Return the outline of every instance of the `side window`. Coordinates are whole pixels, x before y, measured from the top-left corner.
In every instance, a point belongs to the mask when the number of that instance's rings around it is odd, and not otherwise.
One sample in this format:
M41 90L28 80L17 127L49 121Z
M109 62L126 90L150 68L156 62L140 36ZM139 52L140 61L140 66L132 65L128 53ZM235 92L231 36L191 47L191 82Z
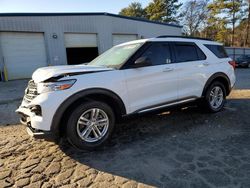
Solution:
M196 47L197 52L199 57L199 60L205 60L206 58L206 56L203 52L199 47Z
M205 55L195 44L191 43L174 43L175 47L176 61L179 62L195 61L207 59Z
M171 63L171 57L169 45L165 43L152 43L152 45L147 49L146 50L141 56L142 57L146 57L151 61L152 65L161 65L169 63Z
M207 45L209 44L205 45L207 48L219 58L227 58L228 56L223 46L221 45Z

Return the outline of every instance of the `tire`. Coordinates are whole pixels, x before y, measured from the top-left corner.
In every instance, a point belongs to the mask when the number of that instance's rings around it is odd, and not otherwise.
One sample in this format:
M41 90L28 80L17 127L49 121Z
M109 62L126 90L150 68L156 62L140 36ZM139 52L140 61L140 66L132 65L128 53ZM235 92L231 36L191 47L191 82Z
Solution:
M72 145L81 150L93 150L105 144L111 136L114 128L115 122L115 116L113 111L111 107L105 103L96 101L88 101L90 102L85 102L80 105L73 110L68 120L66 130L66 135L68 140Z
M249 68L249 64L248 64L243 67L245 68Z
M214 113L221 111L224 106L226 99L226 91L225 87L221 82L215 81L210 85L205 94L204 105L207 111ZM216 95L216 90L218 91L217 93L217 97L218 98L213 98L212 94ZM214 101L212 100L214 99Z

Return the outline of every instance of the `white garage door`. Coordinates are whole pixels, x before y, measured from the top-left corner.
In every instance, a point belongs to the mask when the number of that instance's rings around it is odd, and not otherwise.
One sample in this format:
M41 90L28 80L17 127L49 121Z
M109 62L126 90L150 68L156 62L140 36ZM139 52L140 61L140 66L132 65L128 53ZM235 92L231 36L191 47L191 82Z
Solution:
M46 59L46 55L44 38L43 33L33 33L11 32L0 32L0 43L2 50L4 59L4 63L6 67L9 80L24 78L30 78L32 74L37 68L42 67L47 65Z
M121 34L113 34L113 46L126 42L130 41L135 40L137 39L137 35L129 34L131 35Z
M97 35L95 34L86 34L70 33L66 33L65 36L65 47L68 48L86 47L97 47Z

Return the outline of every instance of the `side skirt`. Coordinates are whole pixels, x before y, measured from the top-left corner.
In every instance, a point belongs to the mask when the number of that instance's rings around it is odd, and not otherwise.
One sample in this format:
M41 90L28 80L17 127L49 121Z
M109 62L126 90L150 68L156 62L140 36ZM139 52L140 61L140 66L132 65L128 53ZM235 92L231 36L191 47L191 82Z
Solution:
M189 97L191 98L187 98L183 99L160 104L143 108L131 113L124 116L123 116L124 118L134 116L148 113L152 112L156 112L160 111L164 109L171 109L176 107L183 106L186 104L191 104L191 103L199 101L200 98L194 97Z

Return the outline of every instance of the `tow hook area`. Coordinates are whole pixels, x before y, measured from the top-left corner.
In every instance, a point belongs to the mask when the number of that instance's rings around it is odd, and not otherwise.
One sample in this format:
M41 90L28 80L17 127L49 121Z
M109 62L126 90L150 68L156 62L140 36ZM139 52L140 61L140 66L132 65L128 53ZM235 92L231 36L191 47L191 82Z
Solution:
M27 122L27 128L26 129L29 135L35 137L39 136L37 137L42 136L46 134L44 132L37 129L35 129L31 127L31 123L29 122Z
M48 141L55 141L57 137L56 136L55 134L51 134L53 133L49 131L44 131L36 129L35 129L32 127L30 122L28 122L27 125L26 130L29 135L35 138L40 139L44 139Z

